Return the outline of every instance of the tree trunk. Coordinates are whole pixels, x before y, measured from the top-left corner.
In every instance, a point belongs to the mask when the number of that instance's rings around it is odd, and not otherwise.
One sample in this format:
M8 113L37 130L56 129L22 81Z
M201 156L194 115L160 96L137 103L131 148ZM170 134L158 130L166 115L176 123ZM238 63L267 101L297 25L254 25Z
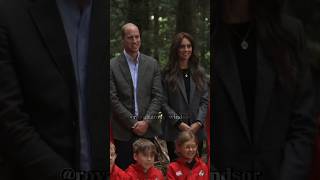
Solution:
M150 19L149 17L150 15L149 0L128 0L128 14L127 19L128 21L137 25L140 31L142 47L141 45L141 51L146 54L150 54L151 53L150 42L151 41L150 36L150 27L149 29Z
M177 6L176 23L176 32L186 32L192 35L194 35L193 12L193 0L178 0Z
M158 41L159 37L159 1L157 0L155 0L153 1L154 5L153 3L154 11L154 22L153 39L153 45L152 47L154 48L154 52L153 54L154 58L158 60L159 62L159 56L158 45L159 39Z

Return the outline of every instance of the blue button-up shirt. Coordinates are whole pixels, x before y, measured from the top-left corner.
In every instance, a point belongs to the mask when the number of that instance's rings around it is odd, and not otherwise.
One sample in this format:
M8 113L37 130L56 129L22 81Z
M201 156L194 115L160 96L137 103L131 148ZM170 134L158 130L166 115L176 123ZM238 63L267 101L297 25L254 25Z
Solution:
M89 134L87 106L87 77L88 55L88 48L90 27L91 9L92 4L91 0L89 0L88 5L81 10L79 6L75 0L56 0L57 5L61 16L66 34L74 68L78 94L79 106L79 118L80 140L80 166L81 170L91 170L91 147Z
M137 93L138 77L138 70L139 64L140 52L138 52L136 63L134 61L130 55L124 50L124 54L126 58L130 71L133 84L134 91L134 95L135 111L135 115L137 118L139 114L138 107Z

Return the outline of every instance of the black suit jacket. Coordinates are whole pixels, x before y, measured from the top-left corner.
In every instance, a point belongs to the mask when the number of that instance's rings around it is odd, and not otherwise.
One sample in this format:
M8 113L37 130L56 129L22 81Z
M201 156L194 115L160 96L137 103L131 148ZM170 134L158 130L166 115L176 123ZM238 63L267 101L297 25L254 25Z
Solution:
M214 58L213 83L213 132L213 163L215 168L220 171L224 171L231 168L235 176L240 173L256 171L261 173L259 177L263 180L304 180L308 178L310 161L312 156L312 147L315 128L314 120L312 115L313 101L313 97L310 71L306 68L298 66L298 79L297 86L288 93L279 83L277 79L277 73L258 42L257 49L257 73L253 135L249 131L243 97L241 90L241 86L233 50L232 50L229 37L231 32L224 30L221 34L217 35L214 44L215 51ZM306 62L302 53L304 48L304 42L302 28L301 24L292 18L284 17L284 27L294 34L297 45L301 50L298 54L301 62Z
M0 0L0 133L1 153L3 161L0 165L7 167L6 172L14 179L46 180L57 179L57 173L66 168L79 168L79 148L78 103L75 77L70 53L62 22L54 0ZM93 170L106 170L107 163L106 158L108 137L107 110L107 70L108 65L106 59L106 26L105 1L93 0L90 41L89 48L88 83L88 112L89 128L92 146Z

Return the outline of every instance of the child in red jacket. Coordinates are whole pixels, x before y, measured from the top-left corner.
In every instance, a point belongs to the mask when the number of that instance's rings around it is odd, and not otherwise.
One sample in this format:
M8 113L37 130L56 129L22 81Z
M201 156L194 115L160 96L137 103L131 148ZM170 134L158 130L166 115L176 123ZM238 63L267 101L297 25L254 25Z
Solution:
M115 164L116 155L115 151L115 147L113 143L111 141L110 144L110 180L130 180L130 176L128 175L121 169L116 165Z
M132 164L127 168L126 173L130 176L132 180L165 180L161 171L154 167L154 159L156 154L156 150L155 146L151 141L146 139L140 138L133 143L133 153L134 160L137 162L134 164Z
M179 135L176 140L176 151L179 157L176 161L169 164L167 172L167 179L170 180L209 180L208 168L206 164L199 158L197 156L197 140L194 134L190 131L184 131L179 134Z

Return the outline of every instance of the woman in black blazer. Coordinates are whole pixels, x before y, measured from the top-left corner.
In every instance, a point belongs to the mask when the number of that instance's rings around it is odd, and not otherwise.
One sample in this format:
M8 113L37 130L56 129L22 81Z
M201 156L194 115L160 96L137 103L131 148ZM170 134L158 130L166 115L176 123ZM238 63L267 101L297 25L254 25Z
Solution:
M262 180L305 180L309 176L313 140L315 132L315 123L313 117L313 96L310 72L304 54L304 42L302 26L299 21L282 13L283 4L282 0L218 0L216 6L214 37L213 92L212 106L213 124L213 153L212 157L214 168L220 171L228 177L238 178L244 176Z
M203 141L205 138L205 133L203 127L205 123L208 101L208 88L204 70L201 66L194 52L194 44L193 39L189 33L181 32L175 36L172 42L170 50L169 61L164 70L163 77L163 84L165 100L162 109L164 116L164 120L162 125L163 129L164 137L167 142L169 154L172 161L176 158L174 151L175 147L174 142L180 131L191 130L198 136L199 142L199 151L201 154Z

